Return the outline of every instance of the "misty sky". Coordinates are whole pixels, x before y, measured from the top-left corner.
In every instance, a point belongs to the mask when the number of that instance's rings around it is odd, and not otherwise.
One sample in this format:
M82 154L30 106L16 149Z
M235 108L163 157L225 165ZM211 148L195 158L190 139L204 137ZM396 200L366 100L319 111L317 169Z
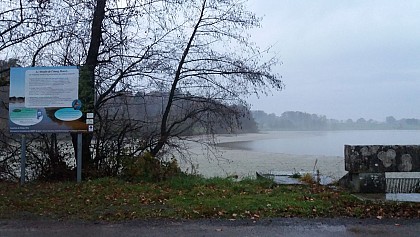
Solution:
M276 72L280 73L286 86L285 90L275 93L271 96L249 100L253 110L261 110L279 115L285 111L300 111L325 115L329 118L342 119L354 119L363 118L384 121L386 116L392 115L396 118L420 118L420 0L414 0L296 0L249 0L248 6L250 10L263 17L262 28L251 31L253 40L263 48L274 45L270 52L279 56L283 64L275 68Z

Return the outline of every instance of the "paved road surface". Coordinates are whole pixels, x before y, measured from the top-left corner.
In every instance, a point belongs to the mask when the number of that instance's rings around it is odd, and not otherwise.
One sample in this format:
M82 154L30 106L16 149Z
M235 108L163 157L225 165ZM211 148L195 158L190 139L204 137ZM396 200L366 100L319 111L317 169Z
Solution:
M0 220L0 237L7 237L28 236L35 237L39 236L46 237L57 236L61 237L86 236L98 237L145 236L157 236L161 237L174 236L178 237L185 236L238 236L242 237L251 236L282 236L293 237L297 236L302 237L335 236L359 236L364 237L379 236L383 237L402 236L406 237L413 236L420 237L420 220L376 220L340 219L280 219L253 221L204 220L194 221L172 221L168 220L146 221L136 221L120 223L103 223L58 221L10 220Z

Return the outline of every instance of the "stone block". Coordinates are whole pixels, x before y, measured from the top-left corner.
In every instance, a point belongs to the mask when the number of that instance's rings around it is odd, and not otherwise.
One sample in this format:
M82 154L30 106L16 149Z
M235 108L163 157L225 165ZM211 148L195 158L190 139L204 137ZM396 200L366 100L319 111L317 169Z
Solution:
M339 185L348 189L352 192L359 193L386 193L386 182L385 173L349 173L339 180Z
M364 193L385 193L386 191L386 184L385 173L360 173L358 174L359 184L359 192Z
M420 145L345 145L345 170L354 173L373 173L396 172L420 172Z

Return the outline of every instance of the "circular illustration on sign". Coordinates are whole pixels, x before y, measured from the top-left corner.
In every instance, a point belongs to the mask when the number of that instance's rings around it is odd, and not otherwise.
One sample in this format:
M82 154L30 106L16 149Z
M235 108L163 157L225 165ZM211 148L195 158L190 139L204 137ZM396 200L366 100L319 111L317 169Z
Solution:
M37 124L42 121L43 117L43 113L40 109L32 108L16 108L11 111L9 115L10 116L10 120L17 125L24 126L29 126Z
M58 110L54 113L54 115L55 117L60 120L65 121L73 121L78 119L82 117L82 113L80 110L76 110L72 108L63 108Z

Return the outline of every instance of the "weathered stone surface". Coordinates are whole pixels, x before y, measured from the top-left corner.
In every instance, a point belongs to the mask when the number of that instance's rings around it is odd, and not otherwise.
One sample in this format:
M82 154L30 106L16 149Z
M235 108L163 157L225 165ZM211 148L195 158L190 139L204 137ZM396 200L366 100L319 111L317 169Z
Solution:
M420 145L345 145L345 170L354 173L373 173L396 172L420 172Z
M352 192L359 193L386 193L386 180L385 173L349 173L342 177L339 181L339 185L346 188Z
M361 173L356 176L359 180L359 192L364 193L385 193L386 191L386 184L385 173Z

